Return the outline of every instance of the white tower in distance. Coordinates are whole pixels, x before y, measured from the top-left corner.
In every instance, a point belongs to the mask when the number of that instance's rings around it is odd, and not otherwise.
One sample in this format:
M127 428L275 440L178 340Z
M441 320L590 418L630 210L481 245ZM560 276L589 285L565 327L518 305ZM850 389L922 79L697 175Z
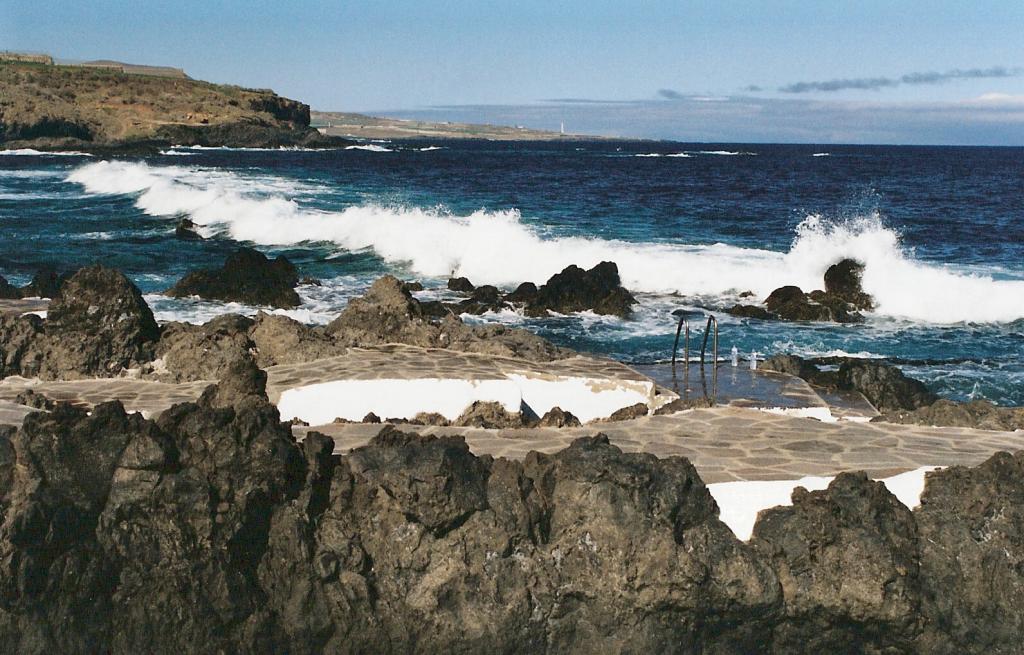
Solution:
M565 133L565 129L564 120L562 120L560 126L560 134L564 135Z

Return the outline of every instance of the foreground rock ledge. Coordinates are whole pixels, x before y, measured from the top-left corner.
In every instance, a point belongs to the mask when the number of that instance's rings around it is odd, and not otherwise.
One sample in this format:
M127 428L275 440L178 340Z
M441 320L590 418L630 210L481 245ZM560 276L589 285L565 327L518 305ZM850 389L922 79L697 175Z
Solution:
M27 417L19 431L0 431L0 644L18 653L345 652L557 652L798 653L802 652L941 653L1016 652L1024 624L1024 455L998 454L981 466L930 474L920 510L911 512L863 474L840 475L826 491L794 493L794 505L764 513L749 544L739 542L718 518L718 508L691 464L684 458L622 453L602 436L580 439L556 455L530 454L521 462L474 456L459 438L427 438L386 428L370 444L343 456L332 456L333 441L313 432L299 445L265 396L265 374L249 362L239 362L196 402L175 406L153 421L126 414L118 402L97 406L90 415L66 405Z

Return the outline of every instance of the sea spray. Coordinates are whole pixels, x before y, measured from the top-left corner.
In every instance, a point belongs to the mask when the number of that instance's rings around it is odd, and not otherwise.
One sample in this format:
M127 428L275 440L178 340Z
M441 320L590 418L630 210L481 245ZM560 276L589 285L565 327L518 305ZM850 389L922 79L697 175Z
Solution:
M719 244L699 245L543 235L522 220L517 210L479 211L460 216L433 209L363 204L331 212L302 206L288 189L297 183L286 178L254 179L235 173L194 167L152 166L139 162L103 161L78 166L67 178L94 194L137 194L136 205L149 215L173 217L187 215L195 222L239 240L272 247L324 242L343 251L371 250L388 263L405 265L422 275L440 277L453 273L481 283L509 286L525 281L540 283L570 264L590 267L604 260L616 261L625 287L639 293L722 296L749 289L762 299L777 287L794 284L806 290L820 288L826 267L846 256L864 262L863 288L877 300L876 314L923 322L1008 322L1024 317L1024 280L1001 280L922 262L902 246L899 234L885 225L878 212L836 223L811 214L798 228L789 253Z

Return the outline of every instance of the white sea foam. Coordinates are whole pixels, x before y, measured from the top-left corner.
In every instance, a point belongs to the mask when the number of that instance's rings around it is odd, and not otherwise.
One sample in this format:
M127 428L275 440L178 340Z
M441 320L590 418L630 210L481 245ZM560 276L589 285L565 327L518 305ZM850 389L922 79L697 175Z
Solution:
M41 151L29 148L16 149L0 150L0 155L5 156L64 156L87 157L94 156L88 153L74 151L59 151L51 152Z
M813 152L812 157L825 157L830 156L830 153L826 152L820 152L818 153L814 153Z
M418 149L418 151L423 152L434 151L444 149L443 147L439 146L428 146L426 147L422 147Z
M634 157L658 157L681 158L690 158L693 156L686 152L680 152L678 153L663 154L661 153L643 153L635 154Z
M394 150L381 146L373 144L368 144L364 145L356 145L346 146L344 150L358 150L374 152L394 152Z
M820 288L826 267L847 256L866 263L862 286L876 298L878 314L922 322L1006 322L1024 317L1024 280L1003 280L916 260L876 213L836 224L811 215L800 225L790 251L785 253L720 244L640 243L595 238L546 236L522 222L517 211L480 211L457 217L438 209L398 208L373 205L352 206L333 212L304 208L286 188L299 184L295 180L251 178L220 171L107 160L77 167L67 178L95 194L138 194L137 207L154 216L188 215L195 222L236 239L273 247L311 242L328 243L344 251L371 250L387 262L404 265L417 274L441 278L454 273L481 283L509 286L526 280L541 283L570 264L589 267L605 260L617 262L624 286L641 293L715 296L748 289L763 298L776 288L791 283L807 290Z
M687 151L693 154L726 156L755 156L758 154L753 152L734 151L716 150L702 150L700 151Z

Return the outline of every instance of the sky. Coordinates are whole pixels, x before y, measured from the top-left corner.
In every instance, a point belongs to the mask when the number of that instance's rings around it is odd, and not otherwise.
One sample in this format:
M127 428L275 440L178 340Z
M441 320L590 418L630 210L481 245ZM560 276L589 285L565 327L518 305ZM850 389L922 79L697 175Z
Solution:
M1024 1L795 2L782 0L730 2L563 0L497 2L484 0L243 1L53 0L47 3L0 0L0 49L43 51L65 60L108 59L183 67L194 78L272 89L323 110L356 111L401 117L492 122L556 130L563 120L571 132L712 142L910 143L1024 145Z

